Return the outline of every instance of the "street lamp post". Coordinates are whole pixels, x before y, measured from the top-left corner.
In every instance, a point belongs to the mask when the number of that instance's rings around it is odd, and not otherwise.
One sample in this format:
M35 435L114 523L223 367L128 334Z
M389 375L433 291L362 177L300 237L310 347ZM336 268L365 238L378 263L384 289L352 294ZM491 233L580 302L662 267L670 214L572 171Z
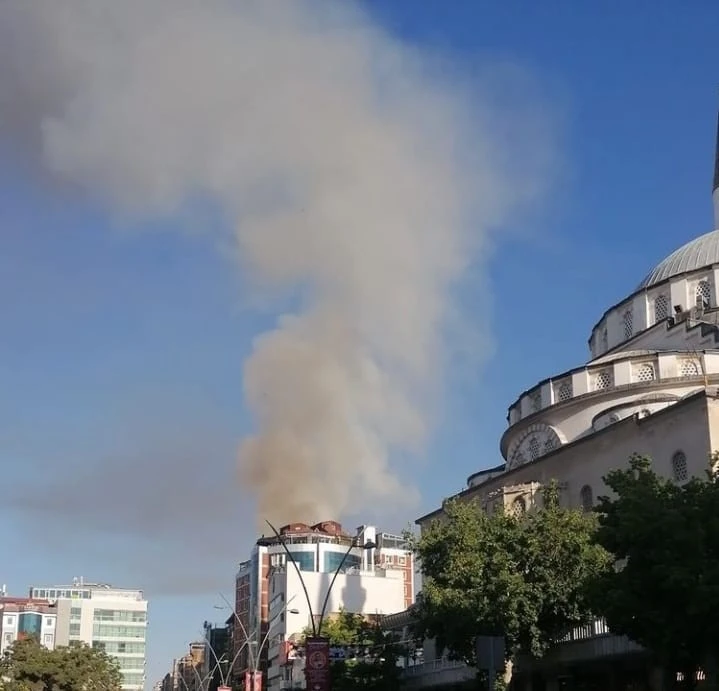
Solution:
M313 636L305 641L305 672L308 688L312 691L329 691L330 685L329 638L322 637L322 627L330 595L336 580L352 550L358 548L369 550L376 548L375 542L367 541L361 545L357 545L357 538L352 539L330 581L317 622L313 611L311 599L298 564L278 530L268 520L266 522L283 548L288 558L293 565L304 593L310 615Z
M239 625L245 639L243 644L234 657L230 667L232 669L243 648L247 646L249 654L252 671L250 691L256 691L256 683L257 675L262 673L259 668L262 652L268 642L272 628L279 618L279 614L269 620L267 630L264 637L259 645L256 640L252 639L249 634L241 619L231 604L221 592L220 597L231 611L234 619ZM299 614L299 610L295 609L286 609L287 612L293 614ZM294 598L293 595L284 605L289 605ZM251 652L253 648L257 648L256 652Z

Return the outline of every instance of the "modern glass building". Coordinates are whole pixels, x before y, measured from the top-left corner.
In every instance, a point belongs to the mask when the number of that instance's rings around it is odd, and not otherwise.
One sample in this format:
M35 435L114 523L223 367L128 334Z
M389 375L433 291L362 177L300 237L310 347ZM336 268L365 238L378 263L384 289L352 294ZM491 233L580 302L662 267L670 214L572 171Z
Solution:
M55 604L57 613L56 645L68 645L80 641L104 650L117 661L122 674L124 691L143 691L145 682L147 615L147 601L140 590L116 588L106 584L94 583L85 583L83 579L74 579L72 586L43 586L30 588L30 597L38 599L45 599Z

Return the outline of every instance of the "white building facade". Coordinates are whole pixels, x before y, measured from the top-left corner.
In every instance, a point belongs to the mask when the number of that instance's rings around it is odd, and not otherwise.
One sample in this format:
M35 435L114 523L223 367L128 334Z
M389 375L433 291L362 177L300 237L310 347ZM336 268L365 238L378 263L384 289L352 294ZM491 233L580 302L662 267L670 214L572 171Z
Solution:
M312 627L312 615L317 623L324 605L326 618L343 611L371 616L403 611L414 602L414 558L403 537L378 531L374 526L361 526L352 534L347 534L337 522L329 521L311 526L300 523L290 524L279 529L286 548L276 538L265 538L257 542L251 559L241 564L236 579L236 612L253 644L259 666L266 667L268 689L302 687L304 676L297 665L288 664L286 642L299 639L305 630ZM238 651L246 635L235 627L232 644L233 651ZM250 668L254 660L240 654L239 671Z
M1 597L0 602L0 657L17 639L28 638L33 638L50 650L54 649L56 642L56 630L57 616L55 610L48 603L27 598L17 598Z
M116 588L106 584L86 583L81 579L75 579L72 585L31 587L30 598L46 599L55 606L57 612L55 645L68 645L75 641L80 641L105 650L107 654L117 660L123 679L123 691L143 691L145 683L147 616L148 604L140 590Z

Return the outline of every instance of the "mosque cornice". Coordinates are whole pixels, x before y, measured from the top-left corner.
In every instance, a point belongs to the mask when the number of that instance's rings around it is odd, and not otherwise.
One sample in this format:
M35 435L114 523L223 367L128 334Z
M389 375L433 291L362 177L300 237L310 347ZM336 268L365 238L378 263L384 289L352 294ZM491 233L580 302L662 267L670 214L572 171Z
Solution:
M506 458L510 443L510 439L516 437L518 431L542 423L552 425L547 419L548 414L580 407L598 400L615 398L624 394L643 392L655 392L670 387L683 386L706 382L710 384L719 384L719 373L707 374L700 373L696 376L689 377L683 376L662 378L647 382L633 382L580 394L568 400L555 403L525 417L508 427L503 434L500 441L500 452ZM642 358L636 357L618 358L609 362L605 366L623 361ZM656 351L663 353L685 355L686 351ZM580 371L588 368L579 368L572 371ZM596 369L603 369L600 364ZM553 381L549 379L543 383ZM543 384L539 383L535 389Z
M509 405L508 410L512 410L525 398L544 386L567 379L573 375L582 372L609 367L615 364L630 361L640 361L660 355L676 355L681 356L708 353L719 353L719 349L686 350L682 349L669 349L665 350L653 349L623 351L619 348L614 352L608 352L597 358L586 363L539 381L529 388L520 393L518 397ZM565 401L555 403L522 418L521 422L540 419L543 413L550 409L555 410L561 407L569 407L574 403L581 400L586 400L593 395L615 390L623 387L613 387L606 389L579 394ZM668 379L662 379L651 383L659 383ZM507 431L520 422L510 425ZM506 418L509 423L509 413Z
M631 425L639 426L661 422L662 417L676 412L678 407L688 406L704 398L719 399L719 387L713 386L700 390L684 397L670 407L660 410L645 418L638 415L634 415L618 422L611 426L573 440L536 459L515 468L509 469L480 485L467 488L456 494L446 498L443 502L443 506L416 519L415 524L420 526L440 517L443 513L443 507L446 502L455 500L466 501L486 496L505 487L518 484L525 484L513 480L520 473L526 472L527 468L531 468L569 450L573 450L604 435L612 434L623 428ZM719 384L719 375L709 378Z
M641 286L636 290L608 308L591 328L590 332L592 335L607 317L611 313L628 302L640 295L655 291L663 286L667 286L674 282L681 280L685 280L693 274L715 268L719 266L719 264L714 263L698 268L694 268L678 274L673 275L659 282L646 286ZM586 341L591 344L591 335ZM660 325L661 321L650 328ZM613 349L620 347L625 344L621 344Z

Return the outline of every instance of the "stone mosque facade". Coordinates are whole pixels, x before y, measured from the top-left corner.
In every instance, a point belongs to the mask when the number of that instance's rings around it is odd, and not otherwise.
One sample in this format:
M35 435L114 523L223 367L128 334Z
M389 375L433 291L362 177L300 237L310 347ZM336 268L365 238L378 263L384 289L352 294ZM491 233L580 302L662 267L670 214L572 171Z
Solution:
M502 508L518 514L536 506L543 486L555 481L559 484L562 504L590 511L599 495L609 492L602 479L613 468L626 467L632 453L650 456L657 472L681 484L693 476L705 476L711 453L719 450L719 125L713 194L715 229L687 243L659 262L627 296L602 314L588 335L589 358L586 363L548 377L528 388L508 407L507 428L499 441L503 464L470 475L465 490L447 499L478 500L487 512ZM565 642L557 646L551 658L555 677L546 688L557 688L557 669L568 675L575 663L620 655L635 655L642 650L629 640L610 634L603 622L599 621L573 631ZM404 688L441 688L448 683L474 683L476 670L446 659L430 640L424 642L423 661L405 669ZM406 632L413 613L409 610L388 617L387 624ZM421 529L442 515L442 506L415 521Z
M489 511L500 505L517 513L530 509L541 487L553 480L559 482L563 503L589 510L606 488L602 479L610 469L625 466L633 452L652 457L655 470L681 484L693 475L704 476L711 452L719 450L719 130L714 186L715 229L682 246L656 265L631 293L601 315L588 336L589 361L538 382L520 394L508 408L508 426L499 443L504 461L502 465L470 475L466 488L455 498L478 499ZM422 527L441 513L441 507L416 521Z

